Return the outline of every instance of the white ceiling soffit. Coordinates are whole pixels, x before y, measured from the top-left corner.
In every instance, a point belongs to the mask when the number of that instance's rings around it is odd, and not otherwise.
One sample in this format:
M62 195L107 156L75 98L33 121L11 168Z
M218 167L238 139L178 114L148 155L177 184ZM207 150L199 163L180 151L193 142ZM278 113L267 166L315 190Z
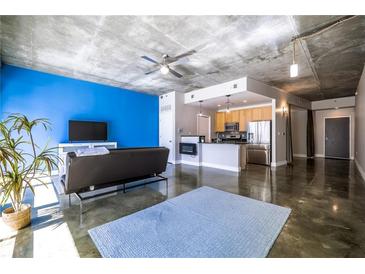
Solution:
M230 108L234 109L237 108L241 108L262 105L266 105L271 104L272 100L273 99L248 91L236 93L231 95L229 99L230 104ZM203 108L212 109L216 110L217 109L222 109L226 107L227 97L225 96L220 96L218 97L205 100L201 103ZM198 106L201 104L198 102L193 102L188 105Z

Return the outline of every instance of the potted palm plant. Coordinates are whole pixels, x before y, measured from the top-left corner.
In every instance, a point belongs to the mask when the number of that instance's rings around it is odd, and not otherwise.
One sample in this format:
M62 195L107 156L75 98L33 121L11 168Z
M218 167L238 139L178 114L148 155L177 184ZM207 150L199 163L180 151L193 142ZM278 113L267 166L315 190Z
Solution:
M43 184L45 183L39 178L43 175L51 176L51 172L56 166L59 159L54 148L50 148L46 145L44 148L40 148L35 142L33 133L34 127L41 126L46 130L50 129L50 122L46 119L41 119L29 120L26 116L19 114L10 114L7 118L0 122L0 202L2 206L9 201L11 206L2 211L2 218L5 223L14 229L20 229L30 224L31 220L31 205L23 203L25 192L28 188L35 194L32 184L37 181Z

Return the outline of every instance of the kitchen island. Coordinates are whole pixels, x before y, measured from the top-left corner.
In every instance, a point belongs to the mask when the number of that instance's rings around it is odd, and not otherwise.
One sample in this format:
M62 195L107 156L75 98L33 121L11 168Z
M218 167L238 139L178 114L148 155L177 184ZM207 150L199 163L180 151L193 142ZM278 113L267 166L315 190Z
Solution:
M216 143L201 143L201 166L203 166L221 169L237 172L246 169L246 144Z
M237 144L233 143L210 143L200 142L199 136L182 136L180 146L181 164L184 164L198 166L203 166L220 169L227 170L235 172L239 172L246 168L246 143L240 143Z

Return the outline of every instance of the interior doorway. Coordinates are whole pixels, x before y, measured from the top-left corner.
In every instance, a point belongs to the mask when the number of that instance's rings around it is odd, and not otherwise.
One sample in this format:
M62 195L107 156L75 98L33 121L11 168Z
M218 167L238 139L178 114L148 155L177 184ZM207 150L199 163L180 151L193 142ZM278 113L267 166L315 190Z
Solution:
M350 159L350 117L346 116L348 117L343 117L325 118L325 146L324 144L325 152L325 157L327 158Z
M211 140L211 120L210 116L202 115L198 115L197 118L197 134L205 136L205 140L206 142L210 142Z

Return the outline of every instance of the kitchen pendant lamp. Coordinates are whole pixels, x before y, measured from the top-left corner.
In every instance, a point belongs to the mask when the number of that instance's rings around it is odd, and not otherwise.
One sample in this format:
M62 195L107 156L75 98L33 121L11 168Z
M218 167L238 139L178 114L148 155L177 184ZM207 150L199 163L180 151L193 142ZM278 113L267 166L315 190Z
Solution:
M295 61L295 44L296 40L294 40L293 43L293 62L290 66L290 77L293 78L298 76L298 65Z
M230 111L230 100L229 99L230 95L226 95L227 99L226 106L226 112L229 113Z
M202 113L202 102L204 101L200 100L199 103L199 116L200 116L204 115Z

